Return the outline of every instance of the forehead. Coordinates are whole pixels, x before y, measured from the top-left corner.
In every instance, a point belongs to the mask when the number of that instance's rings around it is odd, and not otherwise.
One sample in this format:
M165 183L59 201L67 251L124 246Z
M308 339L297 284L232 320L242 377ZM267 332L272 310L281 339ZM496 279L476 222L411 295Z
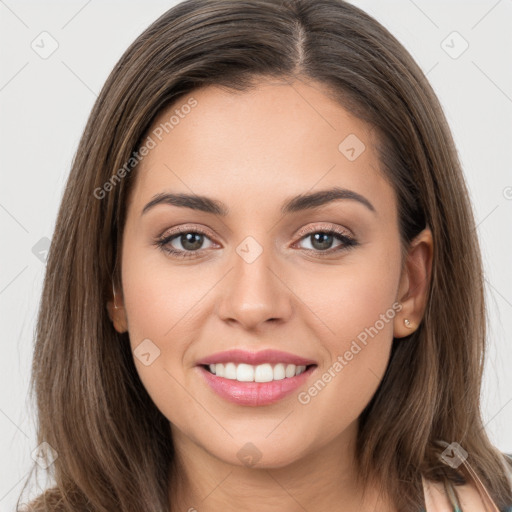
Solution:
M323 189L335 186L348 188L369 197L376 206L393 200L393 191L381 173L375 146L375 135L370 126L353 116L329 96L319 83L289 82L263 82L246 91L233 91L214 86L202 87L181 98L159 114L148 132L153 147L138 165L133 203L147 202L154 194L165 192L183 192L216 197L233 206L252 208L261 204L262 200L281 204L282 198L314 189Z

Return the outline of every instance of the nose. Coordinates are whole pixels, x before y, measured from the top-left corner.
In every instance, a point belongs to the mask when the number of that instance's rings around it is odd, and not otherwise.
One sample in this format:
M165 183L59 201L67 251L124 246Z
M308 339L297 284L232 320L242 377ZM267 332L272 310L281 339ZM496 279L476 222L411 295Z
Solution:
M223 281L224 285L217 311L218 315L223 322L239 324L246 330L258 330L270 323L281 323L289 320L293 310L292 303L292 293L281 275L272 267L278 267L273 262L269 251L264 250L254 261L246 260L235 252L233 259L233 268Z

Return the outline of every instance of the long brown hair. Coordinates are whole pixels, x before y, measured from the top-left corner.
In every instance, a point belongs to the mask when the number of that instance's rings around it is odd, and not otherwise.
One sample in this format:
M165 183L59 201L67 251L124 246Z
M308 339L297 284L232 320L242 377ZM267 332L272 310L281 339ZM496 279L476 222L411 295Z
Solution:
M137 375L127 333L117 334L107 314L106 301L112 298L112 281L121 289L119 255L128 197L137 169L134 153L141 145L159 111L181 99L185 104L196 88L213 84L242 91L254 86L261 77L314 80L325 85L340 104L377 131L381 164L396 193L403 251L427 224L433 232L434 252L427 307L421 326L406 339L394 340L388 369L378 389L361 416L357 447L358 470L362 481L375 474L399 510L418 510L422 505L421 475L434 480L457 479L457 472L441 461L438 440L459 443L469 453L469 460L500 508L511 503L511 492L497 451L486 435L480 412L480 391L486 339L486 318L481 257L466 185L449 128L439 102L421 69L398 41L371 16L342 0L186 0L164 13L133 42L111 72L93 108L77 150L61 204L48 257L37 327L31 389L37 399L38 443L47 442L59 455L48 470L53 486L33 502L33 510L155 512L169 510L169 481L174 455L169 422L155 406Z

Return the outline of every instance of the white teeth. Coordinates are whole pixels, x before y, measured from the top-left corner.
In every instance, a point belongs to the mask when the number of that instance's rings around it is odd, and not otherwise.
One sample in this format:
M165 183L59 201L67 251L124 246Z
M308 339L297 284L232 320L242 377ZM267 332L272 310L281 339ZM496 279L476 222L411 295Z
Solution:
M235 364L233 363L227 363L224 368L224 378L233 379L231 380L236 380L237 376L237 369Z
M298 366L291 364L278 363L273 368L272 365L267 363L255 366L247 364L241 363L237 365L232 362L224 364L220 363L216 364L210 364L209 368L212 373L225 378L242 382L269 382L275 380L280 380L293 377L302 373L306 370L306 366L302 365Z
M273 372L273 380L281 380L285 378L285 368L284 364L279 363L274 367Z
M257 366L255 370L254 377L254 382L269 382L273 380L273 370L271 364L263 364Z
M236 373L236 380L243 382L249 382L254 381L254 376L255 370L253 366L246 364L240 364L237 366Z
M296 375L296 366L292 364L289 364L286 366L285 375L288 378L292 377Z

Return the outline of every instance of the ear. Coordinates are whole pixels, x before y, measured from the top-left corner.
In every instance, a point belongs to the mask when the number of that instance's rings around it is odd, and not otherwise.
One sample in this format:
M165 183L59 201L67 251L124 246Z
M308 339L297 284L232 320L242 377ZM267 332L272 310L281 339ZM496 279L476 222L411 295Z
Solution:
M125 312L123 296L114 292L112 299L107 302L107 309L109 317L113 324L117 332L122 333L126 332L128 330L127 325L126 312Z
M402 309L399 314L394 318L394 337L399 338L407 336L413 333L418 327L422 319L426 306L430 281L433 253L433 238L430 228L427 227L414 238L410 245L403 268L400 281L397 299L402 305ZM407 327L404 322L405 318L409 320L411 326Z

